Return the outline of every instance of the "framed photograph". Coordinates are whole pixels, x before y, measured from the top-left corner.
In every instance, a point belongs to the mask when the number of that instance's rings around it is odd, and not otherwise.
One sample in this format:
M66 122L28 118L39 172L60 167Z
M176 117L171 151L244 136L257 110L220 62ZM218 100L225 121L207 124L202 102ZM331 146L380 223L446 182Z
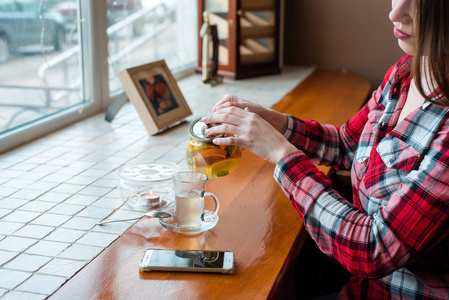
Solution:
M127 69L118 73L119 78L129 99L135 107L146 128L150 135L153 135L184 119L192 114L173 76L167 66L164 60L151 63Z

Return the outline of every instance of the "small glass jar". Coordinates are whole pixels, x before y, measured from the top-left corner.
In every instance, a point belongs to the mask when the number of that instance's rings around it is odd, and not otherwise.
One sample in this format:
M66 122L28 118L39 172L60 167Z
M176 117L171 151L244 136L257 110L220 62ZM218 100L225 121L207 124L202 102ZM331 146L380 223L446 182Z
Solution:
M205 174L210 178L214 178L226 176L235 170L239 165L242 153L242 150L240 146L232 145L216 145L212 143L213 137L208 137L205 131L211 127L201 121L202 117L199 117L192 122L189 127L189 132L190 136L186 150L186 161L188 166L193 172L197 172ZM217 125L216 123L211 126Z
M172 201L168 198L169 194L173 192L173 183L171 179L173 174L179 172L180 168L174 164L166 162L159 162L153 163L127 165L119 169L118 173L120 177L118 188L121 200L133 209L141 210L160 209L165 206L172 205Z

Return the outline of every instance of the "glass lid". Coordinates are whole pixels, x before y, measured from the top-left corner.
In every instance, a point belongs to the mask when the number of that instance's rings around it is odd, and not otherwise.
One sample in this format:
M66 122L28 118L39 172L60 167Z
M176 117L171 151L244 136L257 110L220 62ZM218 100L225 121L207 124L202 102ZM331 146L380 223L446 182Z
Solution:
M198 140L203 141L209 142L213 140L213 138L218 137L222 137L225 135L221 134L217 135L212 137L213 136L209 137L206 133L206 130L214 126L221 124L221 123L206 124L202 122L202 117L200 117L191 122L191 123L189 127L189 132L192 137Z
M157 162L153 163L149 163L130 165L125 166L119 169L119 173L120 177L125 180L128 180L144 182L153 182L166 180L171 178L173 174L179 172L180 167L172 163L166 162Z

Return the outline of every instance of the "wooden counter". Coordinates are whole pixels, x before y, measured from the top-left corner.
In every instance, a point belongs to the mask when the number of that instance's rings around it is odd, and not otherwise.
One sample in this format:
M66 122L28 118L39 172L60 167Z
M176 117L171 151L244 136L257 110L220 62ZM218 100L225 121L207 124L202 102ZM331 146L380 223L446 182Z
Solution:
M283 282L291 264L295 260L306 235L302 222L273 178L274 165L266 162L248 151L244 151L241 163L237 170L228 176L209 181L206 190L215 193L222 203L219 214L220 219L216 227L205 233L194 236L184 236L171 232L160 226L158 221L144 217L133 226L56 292L49 299L224 299L257 299L274 298ZM275 109L302 117L341 125L361 107L371 87L367 81L353 75L328 71L316 71L274 106ZM138 265L145 249L154 247L167 249L222 250L234 251L236 256L236 271L234 275L163 272L142 273L138 272Z

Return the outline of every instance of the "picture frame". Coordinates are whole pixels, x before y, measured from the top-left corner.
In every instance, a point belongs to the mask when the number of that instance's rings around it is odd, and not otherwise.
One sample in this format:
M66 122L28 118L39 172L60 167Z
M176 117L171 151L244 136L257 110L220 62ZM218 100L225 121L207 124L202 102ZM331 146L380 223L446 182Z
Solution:
M143 65L126 69L117 74L129 99L133 104L137 111L146 129L150 135L156 134L168 128L172 125L191 115L192 113L164 59Z

